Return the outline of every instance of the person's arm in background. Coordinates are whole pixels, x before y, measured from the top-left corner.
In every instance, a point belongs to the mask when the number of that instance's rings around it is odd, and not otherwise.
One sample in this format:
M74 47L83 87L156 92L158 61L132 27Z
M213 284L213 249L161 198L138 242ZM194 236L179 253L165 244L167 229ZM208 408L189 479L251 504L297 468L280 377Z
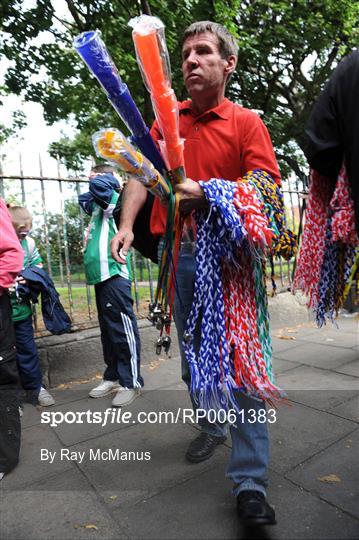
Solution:
M16 277L22 268L24 256L23 251L12 224L10 215L7 209L4 201L0 198L0 295L14 283Z
M134 179L130 178L124 188L122 199L120 221L118 231L111 241L111 253L113 258L118 262L124 264L126 261L126 256L132 244L134 236L133 231L133 226L136 218L139 212L145 203L147 196L147 190L141 183Z

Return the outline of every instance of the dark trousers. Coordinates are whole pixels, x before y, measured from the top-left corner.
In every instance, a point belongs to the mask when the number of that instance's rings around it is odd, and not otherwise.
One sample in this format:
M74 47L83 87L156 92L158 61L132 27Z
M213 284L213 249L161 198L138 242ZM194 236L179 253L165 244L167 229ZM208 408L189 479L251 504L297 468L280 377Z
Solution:
M16 363L15 340L15 335L12 320L11 303L7 293L0 295L0 473L7 473L17 465L19 458L20 447L21 429L19 413L18 409L19 405L18 395L19 391L19 377Z
M104 358L107 367L104 373L104 380L119 380L120 385L127 388L139 388L143 386L143 380L140 374L140 342L137 321L133 311L133 302L131 294L131 284L129 280L120 276L115 276L101 283L95 285L96 300Z
M28 318L14 323L16 343L16 356L21 383L24 389L29 390L33 390L37 395L40 390L42 383L42 376L37 348L35 342L32 322L32 318L30 315Z

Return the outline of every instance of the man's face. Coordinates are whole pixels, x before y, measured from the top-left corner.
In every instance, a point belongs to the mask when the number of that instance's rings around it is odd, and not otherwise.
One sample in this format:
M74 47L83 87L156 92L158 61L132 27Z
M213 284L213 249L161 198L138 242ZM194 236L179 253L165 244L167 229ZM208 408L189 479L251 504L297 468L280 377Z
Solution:
M201 34L191 36L184 42L182 50L182 69L186 88L192 98L214 94L224 89L226 80L228 75L229 63L227 59L223 59L220 55L217 36L210 32L206 32Z

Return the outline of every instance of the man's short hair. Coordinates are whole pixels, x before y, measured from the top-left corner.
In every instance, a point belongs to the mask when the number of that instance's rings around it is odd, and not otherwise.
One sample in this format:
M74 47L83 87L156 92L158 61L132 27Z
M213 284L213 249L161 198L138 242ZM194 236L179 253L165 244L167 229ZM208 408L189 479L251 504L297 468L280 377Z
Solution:
M91 169L91 173L112 173L116 171L115 167L112 166L107 164L100 164L93 166Z
M200 21L191 24L184 32L181 43L182 47L187 39L192 36L209 32L213 33L218 38L219 48L219 52L222 58L227 59L229 56L234 55L238 58L238 45L232 34L223 26L217 23L210 21Z

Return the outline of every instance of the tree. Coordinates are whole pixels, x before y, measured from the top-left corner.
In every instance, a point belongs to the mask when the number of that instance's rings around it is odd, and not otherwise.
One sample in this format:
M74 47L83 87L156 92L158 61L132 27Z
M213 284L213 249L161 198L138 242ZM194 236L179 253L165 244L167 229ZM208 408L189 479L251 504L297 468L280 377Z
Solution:
M73 142L64 138L51 148L51 152L67 160L73 168L79 167L82 158L91 156L90 136L96 129L119 124L118 119L101 90L72 48L73 37L83 31L99 27L105 42L147 123L151 123L152 115L149 97L143 85L136 62L128 19L143 12L151 12L160 17L166 26L166 36L172 64L173 85L179 99L186 97L180 70L179 38L186 26L195 20L211 19L226 25L237 37L240 48L238 68L228 90L229 96L244 105L258 110L269 128L284 174L293 169L298 175L303 174L304 125L313 102L338 61L358 43L359 31L357 23L359 15L359 3L349 0L142 0L137 3L127 0L66 0L67 13L62 14L55 10L55 3L48 0L38 0L35 8L25 9L23 0L6 0L0 8L3 34L0 44L0 50L13 63L5 78L6 90L42 104L46 121L52 123L60 119L72 119L80 132ZM35 76L41 71L42 77Z
M240 49L239 68L235 75L232 88L233 96L244 105L260 110L263 118L271 133L278 157L286 169L292 169L300 176L302 160L297 148L303 149L305 145L305 126L308 115L315 100L340 58L357 46L359 34L359 3L351 0L298 0L292 1L243 0L222 3L221 19L237 36Z
M68 249L70 256L71 270L73 271L83 267L83 239L81 235L81 231L82 227L86 227L89 221L89 216L80 213L80 209L77 201L69 199L65 201L64 208L64 213L66 217L66 234ZM65 242L62 218L60 214L54 213L47 213L48 239L52 273L56 275L62 276L65 258ZM31 234L34 239L45 262L47 260L45 231L43 227L35 227Z

